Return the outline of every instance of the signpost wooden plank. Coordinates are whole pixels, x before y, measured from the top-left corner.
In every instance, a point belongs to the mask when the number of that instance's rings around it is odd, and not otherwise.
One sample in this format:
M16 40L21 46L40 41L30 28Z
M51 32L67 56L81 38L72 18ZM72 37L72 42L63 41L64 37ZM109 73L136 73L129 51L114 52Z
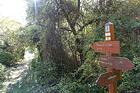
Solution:
M92 50L93 48L95 52L103 53L104 54L109 53L116 54L120 54L120 42L118 41L105 41L103 42L96 42L91 46Z
M112 55L116 54L120 54L120 42L118 41L114 41L116 40L115 37L115 31L113 23L109 22L107 24L106 22L105 29L105 40L107 41L100 42L96 42L93 44L92 44L91 48L94 49L95 52L101 53L107 55L105 56L100 58L100 62L101 66L106 67L107 69L107 73L100 75L100 76L97 80L97 84L101 86L108 86L108 89L109 93L117 93L117 81L121 79L121 71L125 72L126 71L131 70L135 67L134 66L130 60L124 57L115 57Z
M112 68L118 70L122 70L120 71L125 72L133 69L134 68L134 64L127 58L123 57L112 57L104 56L100 58L100 62L101 66L109 68Z
M97 80L96 83L101 86L107 86L115 81L122 79L120 77L120 73L118 72L106 72L108 73L101 74Z

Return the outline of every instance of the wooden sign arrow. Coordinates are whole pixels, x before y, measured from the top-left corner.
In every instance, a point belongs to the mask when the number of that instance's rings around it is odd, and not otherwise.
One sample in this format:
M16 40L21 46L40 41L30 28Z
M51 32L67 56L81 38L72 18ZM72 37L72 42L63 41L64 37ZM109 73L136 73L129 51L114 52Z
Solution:
M96 42L93 44L92 44L91 48L94 49L95 52L103 53L104 54L108 53L115 54L120 54L120 42L118 41L106 41L102 42Z
M105 56L100 58L100 62L101 66L109 68L112 68L117 70L121 70L123 72L127 72L125 71L132 70L134 68L134 64L127 58L123 57L109 57Z
M107 86L115 81L121 80L121 77L119 72L106 72L108 73L101 74L97 80L96 83L101 86Z

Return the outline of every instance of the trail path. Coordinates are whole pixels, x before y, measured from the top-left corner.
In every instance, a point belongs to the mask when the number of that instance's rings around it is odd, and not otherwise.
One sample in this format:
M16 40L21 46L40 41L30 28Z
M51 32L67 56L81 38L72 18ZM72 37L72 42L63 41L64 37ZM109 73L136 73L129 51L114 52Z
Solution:
M21 80L24 75L26 75L26 70L27 72L30 63L34 57L34 55L29 53L30 52L26 52L25 55L24 60L23 60L15 65L16 66L7 68L6 73L6 81L2 84L5 86L1 89L3 90L0 90L0 93L6 93L6 91L10 89L12 85L16 83Z

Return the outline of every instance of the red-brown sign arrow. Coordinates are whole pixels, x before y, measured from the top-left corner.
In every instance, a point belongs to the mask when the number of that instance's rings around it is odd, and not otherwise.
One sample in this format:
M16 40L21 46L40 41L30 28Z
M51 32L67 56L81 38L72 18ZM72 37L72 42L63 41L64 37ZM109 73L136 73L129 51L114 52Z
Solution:
M108 73L101 74L97 80L96 83L101 86L107 86L115 81L120 80L121 80L121 77L119 72L106 72Z
M103 53L104 54L108 53L115 54L120 54L120 42L118 41L106 41L102 42L96 42L93 44L92 44L91 48L94 49L95 52Z
M100 62L101 66L109 68L114 68L112 69L120 70L124 72L129 71L127 70L132 70L134 68L134 64L127 58L123 57L109 57L105 56L100 58Z

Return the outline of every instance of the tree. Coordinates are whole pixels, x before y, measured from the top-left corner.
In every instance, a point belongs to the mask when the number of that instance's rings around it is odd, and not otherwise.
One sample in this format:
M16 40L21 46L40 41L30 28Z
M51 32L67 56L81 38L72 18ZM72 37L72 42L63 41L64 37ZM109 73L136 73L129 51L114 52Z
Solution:
M15 58L15 59L19 60L19 59L24 57L24 43L20 42L19 41L19 37L20 31L19 29L23 26L18 22L9 18L1 18L0 21L0 33L1 37L0 39L2 43L3 41L3 44L1 46L1 50L11 53Z

